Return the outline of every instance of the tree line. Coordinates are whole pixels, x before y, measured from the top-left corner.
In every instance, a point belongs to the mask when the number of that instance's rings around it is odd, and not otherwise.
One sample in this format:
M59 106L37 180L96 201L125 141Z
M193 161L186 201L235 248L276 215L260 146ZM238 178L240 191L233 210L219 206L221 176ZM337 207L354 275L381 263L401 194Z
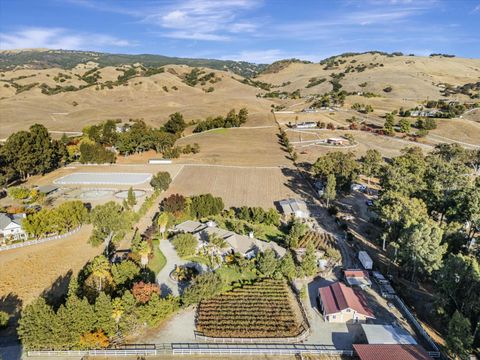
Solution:
M35 124L30 127L28 131L19 131L9 136L4 144L0 146L0 183L7 184L16 180L24 180L32 175L45 174L63 165L68 159L68 153L63 143L57 140L52 139L48 131L43 125Z
M239 127L245 123L248 119L248 111L245 107L239 110L238 115L234 109L230 110L225 117L219 116L212 118L210 117L203 121L200 121L196 126L192 132L197 133L217 128L224 128Z
M335 191L346 192L361 173L369 180L374 177L380 180L381 192L373 207L378 216L377 223L381 226L382 234L379 245L383 247L391 259L398 267L401 276L410 281L434 282L437 296L436 309L447 330L447 343L452 353L465 355L480 344L479 328L480 316L480 297L475 295L480 291L479 252L473 241L480 231L480 150L467 150L457 144L439 144L426 156L419 147L404 148L400 155L385 163L377 150L369 150L366 155L356 160L353 153L332 152L320 157L313 166L314 172L319 178L335 183Z

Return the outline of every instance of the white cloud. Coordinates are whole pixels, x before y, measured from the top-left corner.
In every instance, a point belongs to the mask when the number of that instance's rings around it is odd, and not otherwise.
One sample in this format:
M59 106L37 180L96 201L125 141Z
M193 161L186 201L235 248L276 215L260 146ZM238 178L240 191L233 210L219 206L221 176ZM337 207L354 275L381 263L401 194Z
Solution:
M106 34L86 33L75 33L66 29L60 28L26 28L19 31L11 33L0 33L0 49L4 50L26 48L42 48L82 50L80 49L95 50L107 47L126 47L135 45L130 41L114 37Z

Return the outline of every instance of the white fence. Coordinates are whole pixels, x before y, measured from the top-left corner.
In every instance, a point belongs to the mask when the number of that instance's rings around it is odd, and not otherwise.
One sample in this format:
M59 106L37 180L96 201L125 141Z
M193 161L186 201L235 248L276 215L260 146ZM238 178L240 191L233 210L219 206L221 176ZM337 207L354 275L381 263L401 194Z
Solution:
M428 343L431 347L435 351L429 352L429 356L433 358L441 358L441 354L437 346L430 336L405 304L401 299L401 298L395 295L393 298L396 303L400 308L403 314L407 317L410 322L415 328L423 337Z
M19 248L27 246L34 245L46 242L65 238L79 231L81 227L82 226L80 226L75 229L63 234L49 237L32 240L8 245L0 246L0 251L5 251L7 250Z
M193 343L174 343L170 344L153 344L143 349L140 348L110 349L75 351L27 351L27 357L47 357L51 358L58 357L106 356L156 356L164 354L183 355L187 354L236 355L286 355L309 354L333 355L338 356L342 355L353 356L353 350L342 350L330 349L323 345L307 344L218 344Z

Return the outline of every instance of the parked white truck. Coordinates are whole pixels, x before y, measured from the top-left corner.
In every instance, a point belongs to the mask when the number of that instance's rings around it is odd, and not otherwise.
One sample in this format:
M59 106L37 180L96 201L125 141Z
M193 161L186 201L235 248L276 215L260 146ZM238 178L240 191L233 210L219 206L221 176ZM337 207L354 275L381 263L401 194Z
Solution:
M358 256L358 258L365 270L372 270L373 266L373 261L370 257L366 251L359 251Z

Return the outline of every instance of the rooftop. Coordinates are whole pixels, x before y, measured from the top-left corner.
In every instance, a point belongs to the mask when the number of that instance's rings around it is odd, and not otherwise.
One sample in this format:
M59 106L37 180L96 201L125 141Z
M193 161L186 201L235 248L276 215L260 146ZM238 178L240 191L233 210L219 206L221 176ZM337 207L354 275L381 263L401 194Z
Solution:
M421 346L415 345L404 345L398 344L394 345L372 344L353 344L353 347L360 360L386 360L384 359L393 360L431 360L426 351Z
M324 309L326 315L338 313L349 308L354 310L359 313L371 318L375 318L372 312L368 307L364 298L352 289L340 282L336 282L324 287L319 288L319 293Z
M402 328L390 325L368 324L362 324L362 328L369 344L393 344L416 345L417 343L414 337Z

